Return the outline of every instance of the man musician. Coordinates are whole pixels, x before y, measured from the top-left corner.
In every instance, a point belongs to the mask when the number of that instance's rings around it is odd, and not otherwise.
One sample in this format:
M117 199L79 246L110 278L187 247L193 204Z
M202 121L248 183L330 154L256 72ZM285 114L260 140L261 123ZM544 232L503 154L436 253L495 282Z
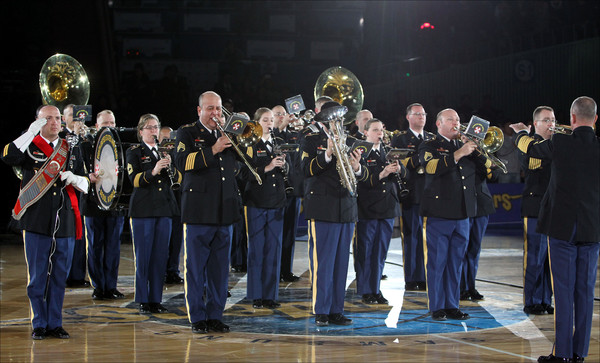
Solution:
M61 129L61 114L56 106L44 106L39 110L37 118L23 135L4 147L2 158L8 165L21 167L23 176L21 190L12 216L19 221L22 228L28 274L27 293L33 315L31 319L33 340L41 340L48 336L66 339L71 336L62 328L62 311L66 282L71 263L75 239L82 237L82 226L75 189L87 194L90 180L83 176L83 170L70 170L68 142L58 136Z

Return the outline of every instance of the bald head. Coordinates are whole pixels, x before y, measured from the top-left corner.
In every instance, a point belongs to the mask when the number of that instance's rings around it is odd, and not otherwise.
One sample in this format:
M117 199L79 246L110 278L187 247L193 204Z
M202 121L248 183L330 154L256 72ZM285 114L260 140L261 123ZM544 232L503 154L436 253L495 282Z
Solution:
M570 112L573 117L582 125L591 126L596 121L597 117L597 107L596 103L592 98L585 96L581 96L574 100L571 106Z

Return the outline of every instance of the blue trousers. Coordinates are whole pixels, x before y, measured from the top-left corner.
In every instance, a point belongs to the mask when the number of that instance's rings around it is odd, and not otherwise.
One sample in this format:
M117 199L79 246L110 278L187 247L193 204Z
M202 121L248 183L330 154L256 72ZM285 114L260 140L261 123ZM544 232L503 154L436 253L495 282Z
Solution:
M287 274L291 274L292 272L294 256L294 250L297 230L298 222L298 218L300 211L301 198L293 196L287 196L286 205L284 212L282 247L281 258L280 275Z
M184 223L184 286L188 318L191 323L212 319L221 320L226 303L227 295L229 264L229 258L232 234L232 225L213 225L191 224ZM203 297L206 286L206 303Z
M175 216L171 218L172 222L171 235L169 239L168 257L167 264L167 272L179 275L180 272L179 267L180 261L180 257L183 241L183 227L180 216Z
M142 303L160 303L162 299L163 286L168 256L169 240L171 233L171 217L154 217L150 218L131 218L130 222L132 234L135 266L135 302Z
M283 214L284 208L272 209L256 208L245 206L245 217L248 243L247 282L247 298L252 300L257 299L264 299L277 300L278 296L279 280L279 274L281 259L281 250L283 227Z
M409 207L403 207L401 216L403 237L402 240L402 250L404 274L405 282L417 282L426 280L425 271L423 247L423 217L419 215L419 211L420 205L416 204Z
M459 308L460 288L460 275L469 237L469 218L454 220L429 217L424 220L426 270L427 282L428 306L430 311L434 312L441 309L455 309Z
M311 272L312 294L312 309L314 314L328 314L343 313L344 309L345 288L347 275L350 245L354 233L355 223L337 223L309 220L308 225L309 268Z
M81 240L75 240L72 261L67 280L74 281L78 281L85 280L87 271L86 245L85 232L85 228L83 228L83 235Z
M548 262L548 237L542 234L536 233L537 218L524 217L524 232L525 236L523 266L524 271L523 294L523 302L525 306L537 304L546 304L551 305L552 297L551 279Z
M31 319L33 329L40 328L54 329L62 326L62 311L67 277L71 262L75 240L74 237L64 238L56 238L56 248L52 254L52 237L31 232L23 231L24 248L28 274L27 294L29 299L32 314ZM47 279L49 279L46 301L44 297ZM48 277L49 261L51 261L51 273Z
M368 294L376 294L380 292L380 283L382 273L390 243L393 228L394 218L388 219L380 219L358 220L356 227L356 235L353 246L354 266L356 274L356 279L357 293L361 295Z
M549 254L555 303L555 338L553 354L559 357L569 358L576 354L585 358L588 354L592 323L594 300L594 290L596 279L600 247L600 243L579 243L574 240L575 229L569 242L549 237Z
M84 216L86 230L88 269L91 283L94 289L105 291L116 289L118 276L118 270L120 259L120 237L123 230L124 220L124 216L112 217L92 217Z
M469 218L470 226L470 231L468 244L463 263L461 276L460 291L466 291L475 289L475 283L482 241L489 221L489 215L484 216Z

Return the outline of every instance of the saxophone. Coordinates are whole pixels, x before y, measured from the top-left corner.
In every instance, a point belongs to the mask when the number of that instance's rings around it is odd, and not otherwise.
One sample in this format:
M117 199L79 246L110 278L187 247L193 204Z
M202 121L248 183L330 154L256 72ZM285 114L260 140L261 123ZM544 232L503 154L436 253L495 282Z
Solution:
M329 126L327 133L332 142L333 155L335 156L336 162L336 168L340 177L340 181L343 187L347 189L352 197L357 196L357 180L354 171L350 162L348 153L349 149L346 143L347 136L343 129L342 120L338 118L329 122Z

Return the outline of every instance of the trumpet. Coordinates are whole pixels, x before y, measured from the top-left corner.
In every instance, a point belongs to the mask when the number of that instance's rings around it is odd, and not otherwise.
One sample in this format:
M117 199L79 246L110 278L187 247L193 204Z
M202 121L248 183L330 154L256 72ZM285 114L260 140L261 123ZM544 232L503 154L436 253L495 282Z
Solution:
M261 139L262 133L262 127L257 122L249 121L247 124L242 134L237 137L239 144L245 147L251 146L257 143ZM229 141L236 152L257 180L258 184L262 186L262 180L256 170L249 163L242 152L239 148L238 144L234 142L230 136L225 130L221 124L219 118L213 117L212 119L221 133L226 136ZM223 107L222 111L228 118L233 115Z
M498 167L505 175L508 171L506 165L500 159L493 155L493 153L499 150L502 146L504 139L504 135L501 129L495 126L490 126L482 141L465 133L468 127L465 123L458 126L453 129L459 131L459 133L475 143L479 152L494 165Z
M163 159L170 155L170 151L174 148L174 142L168 139L163 139L163 142L159 143L157 136L154 136L155 142L157 146L159 157L161 159ZM178 181L177 175L173 167L172 168L172 161L166 168L170 181L170 186L171 190L177 190L180 188L180 184Z
M552 133L560 134L571 135L573 131L570 125L561 125L557 124L554 126L549 127L549 130L553 132Z

